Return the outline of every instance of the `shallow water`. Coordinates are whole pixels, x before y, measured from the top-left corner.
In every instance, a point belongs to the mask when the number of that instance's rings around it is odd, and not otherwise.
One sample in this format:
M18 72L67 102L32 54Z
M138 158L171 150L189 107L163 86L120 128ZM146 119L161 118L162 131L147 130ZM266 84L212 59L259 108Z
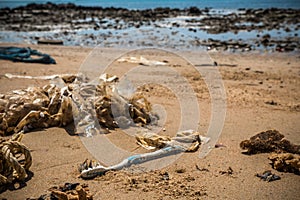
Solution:
M64 45L87 46L118 47L118 46L131 47L149 46L166 47L182 49L194 49L203 48L196 42L199 41L210 39L226 41L231 40L236 40L243 41L252 45L252 48L263 50L264 46L256 46L255 43L261 36L268 34L275 40L283 40L289 37L300 35L299 25L290 25L288 33L284 28L268 30L267 29L246 31L230 32L215 34L211 34L202 29L204 28L209 29L213 27L199 27L198 23L186 22L191 19L197 20L201 18L193 17L181 16L174 18L168 18L162 21L156 22L149 25L144 25L138 28L134 27L127 27L117 30L113 28L109 28L96 30L92 28L84 28L76 30L71 30L67 25L56 25L52 31L39 31L25 32L3 31L0 32L0 38L1 42L8 42L36 44L38 38L57 39L64 41ZM105 24L115 24L115 20L109 19L100 19L106 22ZM171 25L176 22L181 27L175 27ZM252 26L251 22L243 25ZM92 19L79 20L82 21L88 21ZM259 27L259 23L254 25ZM93 19L97 22L99 19ZM122 20L119 24L123 24Z
M276 7L279 1L275 0L272 1L268 0L261 1L253 0L241 3L235 0L222 1L218 0L211 1L205 0L201 1L187 0L189 1L177 0L168 1L164 0L159 2L145 1L140 2L141 8L151 8L161 4L170 5L181 8L185 5L191 6L195 5L201 7L202 4L208 4L204 7L214 7L214 9L202 10L202 15L197 17L189 16L181 16L165 18L154 22L126 22L119 18L114 19L108 18L100 19L96 17L84 16L86 18L71 20L65 23L64 21L54 25L35 25L35 30L46 30L50 29L50 31L39 31L17 32L6 30L19 30L17 29L5 29L5 27L0 28L0 42L7 42L28 43L35 44L41 38L46 39L63 40L64 45L87 46L117 47L121 46L128 47L153 46L183 49L193 49L204 48L198 44L205 42L210 39L216 40L227 41L233 40L251 45L251 49L266 49L261 45L255 45L261 41L263 36L269 34L272 40L285 41L291 38L300 45L300 23L294 22L291 24L280 23L275 26L264 26L271 21L257 22L258 23L249 22L237 22L224 30L220 31L215 31L214 24L206 25L211 23L200 22L202 19L208 17L209 19L218 18L222 19L226 15L232 17L238 16L242 19L246 11L240 7L248 8L263 7ZM119 2L121 7L134 8L133 5L139 2L131 0L126 3L125 1L114 1L113 3ZM298 7L298 1L289 0L277 7L289 7L288 5ZM69 1L81 5L100 5L100 4L94 1ZM1 1L0 6L5 4L9 5L14 3L20 5L31 1ZM110 6L111 1L100 1L104 7ZM60 4L67 1L52 1ZM11 24L11 26L22 26L19 24ZM44 1L38 1L35 3L44 3Z

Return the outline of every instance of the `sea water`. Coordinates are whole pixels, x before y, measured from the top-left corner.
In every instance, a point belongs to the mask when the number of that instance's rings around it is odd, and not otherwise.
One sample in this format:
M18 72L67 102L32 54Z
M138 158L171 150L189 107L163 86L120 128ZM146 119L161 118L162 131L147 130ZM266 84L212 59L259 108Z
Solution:
M58 4L65 3L73 3L77 5L88 6L114 7L120 7L130 9L147 9L159 7L182 8L187 8L193 6L201 8L209 7L215 9L227 9L250 8L269 8L273 7L278 8L300 8L300 0L161 0L157 1L149 0L51 0L53 1L45 0L0 0L0 8L6 7L15 8L13 7L24 6L30 3L37 3L35 4L45 3L49 2Z

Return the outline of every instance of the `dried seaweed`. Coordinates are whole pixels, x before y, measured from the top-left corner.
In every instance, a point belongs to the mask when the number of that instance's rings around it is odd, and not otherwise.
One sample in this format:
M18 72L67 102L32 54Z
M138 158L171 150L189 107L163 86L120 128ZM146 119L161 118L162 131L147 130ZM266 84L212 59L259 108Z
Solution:
M253 136L248 140L245 140L240 143L240 147L245 151L244 153L248 154L267 153L274 152L279 153L284 152L296 154L300 154L300 145L296 145L285 139L283 135L276 130L267 130L269 131L262 132L257 134Z
M296 173L294 174L300 175L300 156L295 154L287 153L282 153L278 154L274 153L268 157L271 162L272 167L278 171Z

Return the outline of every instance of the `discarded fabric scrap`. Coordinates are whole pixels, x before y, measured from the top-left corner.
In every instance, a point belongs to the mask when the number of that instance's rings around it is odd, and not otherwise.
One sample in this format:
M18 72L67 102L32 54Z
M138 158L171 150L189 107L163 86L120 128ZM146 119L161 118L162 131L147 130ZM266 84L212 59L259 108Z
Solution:
M36 63L51 64L56 64L56 62L50 55L46 54L44 54L36 50L32 50L31 48L27 47L28 48L10 47L0 47L0 59L9 60L16 62ZM32 58L33 54L34 56L38 56L38 58Z

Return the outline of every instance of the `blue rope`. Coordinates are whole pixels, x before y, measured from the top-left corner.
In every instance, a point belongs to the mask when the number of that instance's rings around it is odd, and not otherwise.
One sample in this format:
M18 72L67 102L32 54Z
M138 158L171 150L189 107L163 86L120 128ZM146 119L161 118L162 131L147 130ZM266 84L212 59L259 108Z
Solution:
M10 47L0 47L0 59L9 60L13 61L14 62L18 62L35 63L52 64L56 64L56 62L52 57L47 54L44 54L36 50L32 50L32 49L28 47L29 48ZM39 56L39 58L33 58L31 57L32 55Z

